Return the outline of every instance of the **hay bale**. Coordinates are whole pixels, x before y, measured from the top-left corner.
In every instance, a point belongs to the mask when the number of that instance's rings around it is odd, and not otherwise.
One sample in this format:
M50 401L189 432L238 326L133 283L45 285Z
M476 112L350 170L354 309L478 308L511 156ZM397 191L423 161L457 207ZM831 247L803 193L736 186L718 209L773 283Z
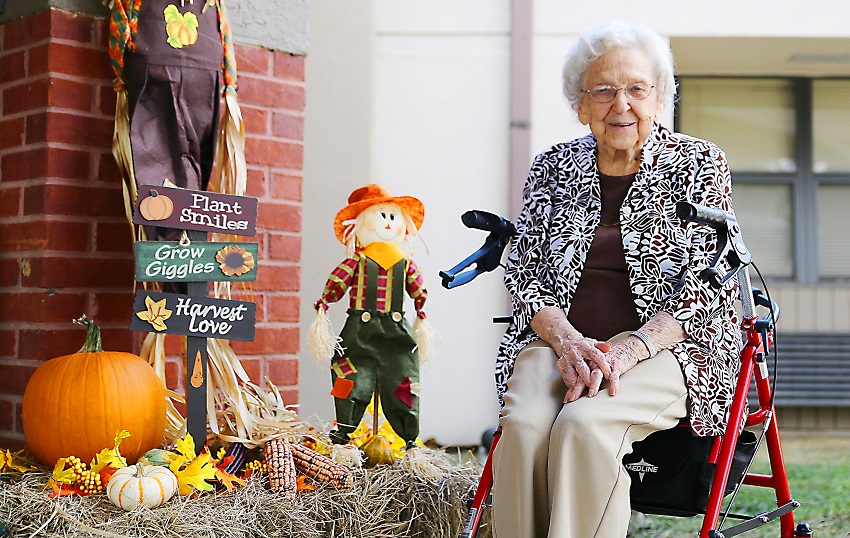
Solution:
M467 515L466 501L474 492L481 469L479 462L471 460L455 464L443 461L444 477L436 481L420 481L398 464L355 471L353 487L344 491L321 485L314 491L300 492L293 503L270 491L265 475L248 478L246 487L230 492L216 492L187 497L177 497L155 509L142 508L127 512L112 505L104 494L85 497L72 496L49 499L44 491L49 475L45 473L28 473L18 480L0 485L0 522L10 528L13 537L41 536L66 538L89 537L154 538L158 537L227 538L257 537L280 538L394 537L451 538L459 535ZM489 514L485 514L480 538L490 537Z

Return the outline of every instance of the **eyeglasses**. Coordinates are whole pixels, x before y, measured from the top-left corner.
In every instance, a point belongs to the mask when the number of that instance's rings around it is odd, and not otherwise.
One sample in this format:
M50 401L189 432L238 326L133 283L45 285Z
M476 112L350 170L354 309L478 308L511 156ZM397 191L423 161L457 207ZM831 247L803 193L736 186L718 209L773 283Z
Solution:
M608 103L613 101L616 97L618 92L623 90L627 98L634 100L642 100L648 97L651 93L655 85L651 85L641 82L637 82L628 85L622 88L616 88L610 85L599 85L594 87L589 90L581 90L585 93L588 93L593 100L600 103Z

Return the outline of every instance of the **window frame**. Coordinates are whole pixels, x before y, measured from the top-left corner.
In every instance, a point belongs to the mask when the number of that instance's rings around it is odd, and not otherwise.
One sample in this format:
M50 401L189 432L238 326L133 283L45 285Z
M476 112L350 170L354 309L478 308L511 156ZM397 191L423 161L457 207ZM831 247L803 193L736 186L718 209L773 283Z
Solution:
M813 168L814 149L813 130L814 102L813 97L815 80L837 80L850 81L848 77L798 77L776 76L752 77L694 75L677 77L677 88L681 79L750 79L757 78L790 80L793 93L795 138L794 143L794 155L796 162L795 173L739 172L731 170L733 184L791 185L793 239L792 277L765 276L770 282L806 285L829 284L840 284L850 281L850 274L843 277L821 277L819 273L818 216L818 188L822 184L850 185L850 172L814 173ZM674 110L674 129L680 131L680 112L684 95L676 99Z

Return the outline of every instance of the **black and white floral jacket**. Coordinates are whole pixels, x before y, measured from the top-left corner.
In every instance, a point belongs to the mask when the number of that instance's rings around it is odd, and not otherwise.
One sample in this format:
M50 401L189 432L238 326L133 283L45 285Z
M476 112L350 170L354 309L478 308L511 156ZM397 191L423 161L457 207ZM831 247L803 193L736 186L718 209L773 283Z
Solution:
M675 203L683 200L732 211L730 175L725 154L713 143L672 132L657 123L644 147L639 170L620 210L623 247L637 312L643 323L662 309L678 320L688 335L686 340L671 347L683 370L689 394L689 417L695 434L703 436L724 434L739 364L741 333L733 305L738 293L734 277L718 292L698 277L700 270L708 266L716 251L717 239L711 227L681 221L675 214ZM505 275L506 286L512 297L513 320L502 340L497 361L496 378L500 401L517 355L525 345L539 338L530 328L530 320L542 307L555 306L568 311L599 221L601 207L595 137L591 135L554 146L535 158L524 189L524 207L519 217Z

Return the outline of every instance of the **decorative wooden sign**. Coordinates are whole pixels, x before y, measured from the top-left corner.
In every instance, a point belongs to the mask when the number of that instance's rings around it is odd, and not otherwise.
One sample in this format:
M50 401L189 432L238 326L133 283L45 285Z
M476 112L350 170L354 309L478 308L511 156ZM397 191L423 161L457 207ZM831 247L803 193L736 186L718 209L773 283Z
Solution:
M221 281L253 281L257 280L258 260L258 243L193 242L183 247L177 242L140 241L135 243L136 281L176 282Z
M134 301L134 311L130 325L130 330L151 331L205 338L224 338L234 340L253 341L256 307L256 303L209 298L204 296L191 296L160 292L138 291Z
M136 224L246 236L256 235L257 207L258 203L256 198L220 194L214 192L144 185L139 185L134 222Z

